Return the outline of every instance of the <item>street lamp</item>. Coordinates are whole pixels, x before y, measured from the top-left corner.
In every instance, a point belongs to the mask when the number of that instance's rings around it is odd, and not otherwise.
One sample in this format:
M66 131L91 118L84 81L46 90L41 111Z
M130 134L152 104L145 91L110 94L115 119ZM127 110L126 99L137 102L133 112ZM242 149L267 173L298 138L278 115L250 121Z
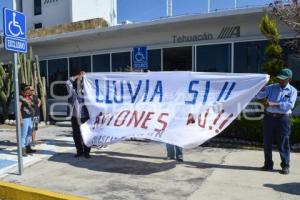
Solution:
M15 10L17 10L21 12L22 12L23 8L22 7L22 0L12 0L13 8L14 6Z
M166 3L167 4L166 9L167 17L171 17L173 14L172 13L172 9L173 5L171 4L173 4L172 0L167 0Z

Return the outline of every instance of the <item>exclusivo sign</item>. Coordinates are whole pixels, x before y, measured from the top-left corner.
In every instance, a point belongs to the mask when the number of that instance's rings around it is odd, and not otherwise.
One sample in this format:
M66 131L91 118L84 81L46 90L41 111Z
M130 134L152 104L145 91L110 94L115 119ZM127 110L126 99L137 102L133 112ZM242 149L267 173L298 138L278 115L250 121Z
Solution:
M136 138L149 139L188 148L196 147L211 138L222 132L239 114L269 80L269 76L262 74L203 73L191 72L150 72L146 73L90 73L85 75L84 80L84 86L85 102L91 118L81 126L82 135L84 142L87 146L107 144L116 142L133 137Z

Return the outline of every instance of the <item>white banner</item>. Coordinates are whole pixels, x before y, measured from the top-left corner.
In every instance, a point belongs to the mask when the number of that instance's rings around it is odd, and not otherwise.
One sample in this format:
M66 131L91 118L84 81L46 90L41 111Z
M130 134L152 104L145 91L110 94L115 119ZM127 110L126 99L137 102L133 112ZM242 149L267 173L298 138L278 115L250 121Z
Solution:
M82 135L84 142L87 146L106 144L115 142L133 137L153 140L176 145L186 148L190 148L195 147L201 144L220 133L232 122L268 81L269 75L260 74L207 73L186 72L161 72L131 73L89 73L84 76L84 88L85 100L91 119L81 126Z

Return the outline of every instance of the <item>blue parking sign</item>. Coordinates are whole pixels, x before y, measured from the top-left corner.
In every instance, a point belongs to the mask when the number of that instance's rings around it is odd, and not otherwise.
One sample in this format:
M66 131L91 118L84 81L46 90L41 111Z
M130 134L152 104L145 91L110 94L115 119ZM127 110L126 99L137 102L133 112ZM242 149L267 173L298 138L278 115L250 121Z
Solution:
M4 44L5 44L5 48L8 50L16 52L22 52L26 53L27 51L27 44L26 40L22 40L14 38L9 37L5 37Z
M7 8L3 8L3 15L4 19L3 22L4 28L3 26L4 31L4 35L5 39L4 46L6 50L17 52L25 53L27 52L27 48L26 23L26 18L24 14L20 12L16 11Z
M144 47L134 47L133 50L133 67L137 69L147 69L148 67L148 56L147 47L143 46Z

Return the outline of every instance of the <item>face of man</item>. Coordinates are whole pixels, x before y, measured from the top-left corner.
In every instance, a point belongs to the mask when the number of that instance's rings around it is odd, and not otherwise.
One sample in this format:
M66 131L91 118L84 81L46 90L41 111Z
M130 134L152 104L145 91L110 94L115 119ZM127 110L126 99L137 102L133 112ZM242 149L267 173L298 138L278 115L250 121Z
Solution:
M29 92L30 94L29 93L30 96L34 95L34 89L31 85Z
M26 91L21 91L21 95L24 96L26 96Z
M291 80L290 78L284 80L278 79L278 82L281 88L285 88L287 85Z
M29 88L21 92L21 95L25 97L25 96L29 96L30 94L31 93Z

